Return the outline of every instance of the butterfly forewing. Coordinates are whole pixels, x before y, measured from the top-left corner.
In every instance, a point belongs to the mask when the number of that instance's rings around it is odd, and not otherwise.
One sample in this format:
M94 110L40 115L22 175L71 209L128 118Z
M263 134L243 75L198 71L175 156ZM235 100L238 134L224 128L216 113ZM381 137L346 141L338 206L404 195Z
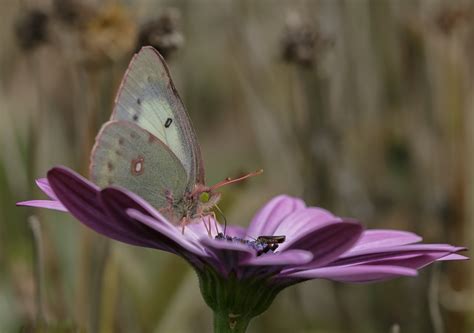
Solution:
M186 172L181 162L169 148L159 139L148 131L130 122L122 121L110 121L103 126L96 139L96 143L91 156L91 179L101 187L116 185L124 187L140 196L156 208L160 209L169 206L169 196L179 199L183 197L187 184Z
M164 61L157 51L150 47L144 47L132 60L122 82L116 101L111 120L123 120L132 122L151 133L165 144L176 156L181 162L186 172L187 188L191 189L195 183L204 183L204 174L200 151L195 134L191 125L183 104L173 84L167 67Z

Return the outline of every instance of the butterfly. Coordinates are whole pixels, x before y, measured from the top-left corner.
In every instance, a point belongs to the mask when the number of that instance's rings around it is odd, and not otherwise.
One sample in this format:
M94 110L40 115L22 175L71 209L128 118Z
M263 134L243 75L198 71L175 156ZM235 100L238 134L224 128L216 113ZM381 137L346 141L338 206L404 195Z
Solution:
M219 202L220 194L215 190L224 185L236 182L259 173L252 173L236 179L227 178L211 187L205 185L205 174L199 145L194 131L184 106L171 78L169 70L162 56L152 47L146 45L132 59L121 83L110 120L104 124L98 134L91 154L90 177L100 187L113 186L121 186L137 194L163 213L174 222L186 223L193 218L207 213Z

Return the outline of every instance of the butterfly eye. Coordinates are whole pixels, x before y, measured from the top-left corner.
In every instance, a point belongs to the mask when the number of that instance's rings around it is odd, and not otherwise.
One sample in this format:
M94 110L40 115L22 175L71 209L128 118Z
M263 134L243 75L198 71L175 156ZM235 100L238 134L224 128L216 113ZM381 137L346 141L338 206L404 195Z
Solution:
M202 192L199 196L199 200L201 203L205 203L209 202L210 198L210 194L207 192Z

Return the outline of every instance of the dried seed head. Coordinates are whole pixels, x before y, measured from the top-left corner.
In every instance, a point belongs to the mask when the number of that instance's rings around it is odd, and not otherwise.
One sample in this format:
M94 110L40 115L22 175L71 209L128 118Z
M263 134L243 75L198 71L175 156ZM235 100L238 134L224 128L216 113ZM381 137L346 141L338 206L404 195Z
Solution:
M115 61L133 50L134 42L136 38L136 26L134 21L130 15L128 10L123 6L118 4L111 4L105 6L98 11L96 15L85 22L84 27L81 31L81 40L86 54L85 57L86 62L92 65L102 64L106 62Z
M472 18L472 11L470 7L456 7L458 8L450 7L446 7L441 10L435 18L435 23L439 30L446 35L450 34L457 28L469 22Z
M21 48L25 50L32 50L44 43L48 40L48 26L49 18L47 14L41 10L37 9L31 9L26 12L22 17L20 17L15 26L15 31L18 43Z
M285 61L305 67L312 67L319 53L329 45L330 40L321 36L315 27L307 21L302 19L300 15L296 13L290 13L287 18L285 29L283 33L282 44L282 56Z
M96 14L96 9L92 5L87 3L87 1L73 0L53 0L53 13L55 17L59 21L67 25L73 26L77 26L82 24L90 18Z
M180 12L174 8L169 8L162 13L159 17L144 24L141 28L139 32L137 49L139 49L143 46L150 45L157 49L165 58L173 52L182 46L184 42L183 34L179 31L178 27L180 19Z

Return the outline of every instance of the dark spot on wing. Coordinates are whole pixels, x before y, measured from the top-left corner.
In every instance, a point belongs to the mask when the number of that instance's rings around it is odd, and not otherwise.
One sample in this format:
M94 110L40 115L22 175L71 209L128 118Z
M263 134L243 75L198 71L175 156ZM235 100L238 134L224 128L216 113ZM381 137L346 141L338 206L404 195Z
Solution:
M135 176L137 176L143 174L144 170L144 157L142 156L138 156L137 158L132 160L131 163L131 174Z
M114 168L113 164L109 161L107 164L107 167L108 171L112 171Z
M118 142L119 145L123 145L124 143L124 139L121 137L119 137Z
M132 118L134 121L137 121L139 117L138 114L134 114Z
M151 75L147 76L147 82L149 83L153 83L154 79L153 81L153 76L149 76Z
M117 156L121 156L122 155L120 151L116 150L115 153Z
M141 105L142 101L140 98L136 98L138 99L136 101L138 105Z
M172 118L167 118L167 119L164 126L166 127L164 128L169 128L172 123L173 119L172 121Z
M137 135L135 132L131 132L130 135L131 138L134 139L138 136Z

